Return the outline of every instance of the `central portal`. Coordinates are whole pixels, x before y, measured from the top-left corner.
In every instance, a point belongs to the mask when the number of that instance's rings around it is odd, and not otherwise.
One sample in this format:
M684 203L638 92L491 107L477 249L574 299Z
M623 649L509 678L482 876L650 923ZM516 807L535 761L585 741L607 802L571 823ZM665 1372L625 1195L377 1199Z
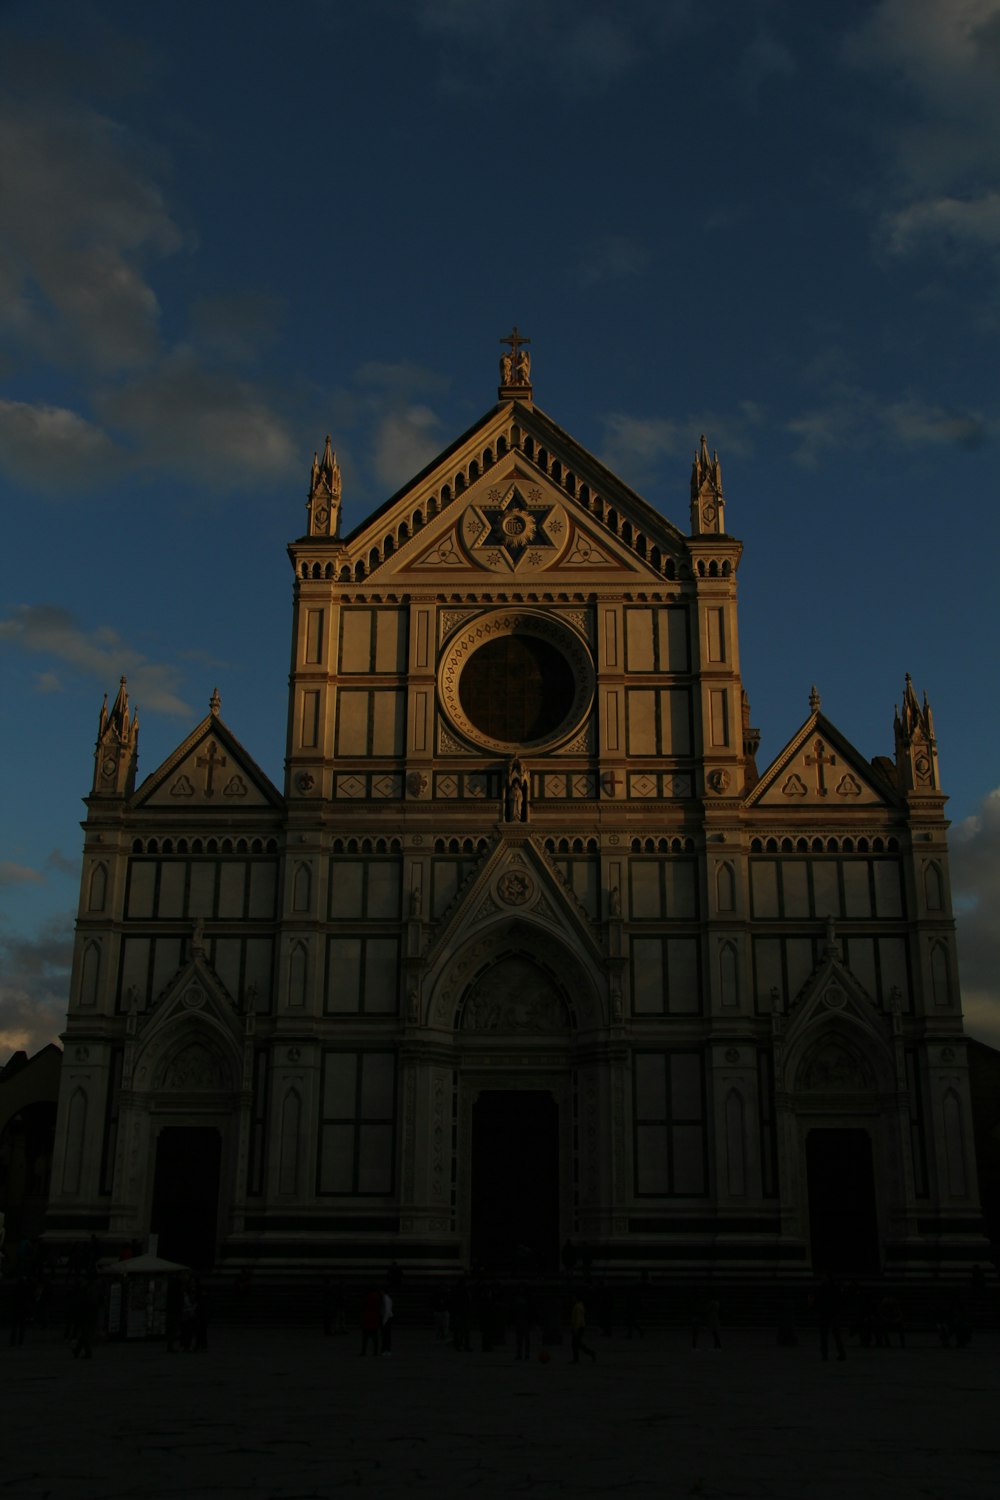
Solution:
M814 1270L875 1276L880 1270L879 1241L871 1140L866 1130L851 1128L810 1129L806 1141L811 1251Z
M499 1274L523 1274L557 1270L559 1249L559 1120L557 1103L550 1093L539 1090L482 1091L474 1104L472 1145L471 1264Z
M150 1229L158 1234L158 1251L161 1256L201 1270L211 1268L215 1258L221 1163L221 1136L216 1128L171 1126L161 1129L158 1137Z

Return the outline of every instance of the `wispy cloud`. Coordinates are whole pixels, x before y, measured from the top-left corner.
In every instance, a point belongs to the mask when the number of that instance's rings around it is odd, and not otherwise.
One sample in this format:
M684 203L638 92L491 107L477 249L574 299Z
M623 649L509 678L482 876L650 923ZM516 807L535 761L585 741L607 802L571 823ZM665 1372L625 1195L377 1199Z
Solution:
M423 0L417 9L418 25L442 44L440 83L451 92L484 95L483 77L494 83L513 79L524 80L526 68L545 78L547 85L570 97L602 92L623 79L651 48L658 49L691 23L695 8L686 0L632 0L628 7L611 8L594 0L537 0L528 8L514 9L495 4L493 0ZM473 54L478 63L473 75L462 62Z
M32 883L43 883L45 878L41 872L33 868L20 865L10 861L0 861L0 885L16 885Z
M798 71L795 59L786 45L769 33L761 32L747 47L740 60L738 74L740 88L746 102L754 109L762 103L762 97L774 87L778 80L792 76Z
M21 605L5 620L0 622L0 642L25 653L53 657L106 687L114 686L122 674L128 676L131 698L143 708L168 715L190 717L192 710L178 695L180 673L174 665L152 662L125 642L111 626L87 630L67 611L56 605Z
M701 433L706 433L711 445L720 449L721 456L746 453L752 447L753 431L764 423L765 413L758 403L746 399L731 413L704 412L679 419L664 417L643 418L621 413L609 413L603 418L604 434L600 455L602 461L640 492L653 486L660 474L663 460L671 459L671 474L675 477L677 455L692 458Z
M986 252L992 256L1000 247L1000 0L879 0L845 42L847 62L880 75L883 104L896 98L895 123L880 119L878 142L888 167L887 203L877 228L881 248L899 257L931 252L952 256Z
M146 261L178 252L185 240L151 171L146 148L118 124L86 108L49 101L44 109L9 100L0 104L0 323L12 341L56 364L88 366L104 371L135 367L154 357L159 345L159 302L146 273Z
M619 280L639 275L648 268L652 259L650 251L646 245L634 238L615 233L607 233L585 244L581 249L578 267L578 280L583 287L590 287L606 281Z
M73 945L74 913L66 913L51 917L35 937L0 932L0 1057L4 1049L33 1052L56 1039L65 1023Z
M222 487L267 484L294 474L303 459L287 423L275 408L272 395L255 383L206 364L192 347L179 347L127 381L102 389L95 398L96 408L108 429L120 431L129 443L142 450L143 462Z
M120 457L111 438L104 430L73 411L62 407L0 399L0 468L11 478L34 487L56 492L67 486L74 492L101 482L119 465Z
M374 436L372 459L374 472L379 482L392 491L431 461L440 447L441 421L429 406L412 404L386 414L379 423Z

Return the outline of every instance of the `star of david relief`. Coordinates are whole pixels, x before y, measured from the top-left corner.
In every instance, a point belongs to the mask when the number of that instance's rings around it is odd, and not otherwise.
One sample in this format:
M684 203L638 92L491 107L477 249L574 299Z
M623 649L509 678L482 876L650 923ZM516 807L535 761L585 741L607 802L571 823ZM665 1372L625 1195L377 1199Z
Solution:
M461 520L461 537L466 550L475 561L493 571L510 572L525 564L530 568L544 568L555 560L562 548L569 529L563 507L555 501L546 504L539 489L533 488L526 494L515 481L502 491L498 486L489 491L487 502L470 505Z

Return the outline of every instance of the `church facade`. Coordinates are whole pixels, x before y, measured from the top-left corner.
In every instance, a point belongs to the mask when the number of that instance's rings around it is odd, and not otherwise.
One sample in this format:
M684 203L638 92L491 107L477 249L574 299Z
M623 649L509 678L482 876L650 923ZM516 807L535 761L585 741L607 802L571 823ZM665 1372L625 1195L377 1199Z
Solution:
M888 755L866 759L824 714L814 691L804 723L770 766L761 769L740 671L736 578L742 545L727 531L720 465L703 438L692 468L687 529L671 524L534 405L527 348L514 333L495 407L353 533L340 535L341 479L331 444L312 466L306 532L288 547L295 577L285 784L274 787L222 718L220 699L160 768L136 784L138 725L123 682L112 709L102 708L88 812L48 1225L52 1237L160 1235L160 1252L199 1264L383 1266L391 1259L428 1271L553 1269L564 1239L586 1240L603 1268L745 1273L902 1270L955 1265L982 1249L941 787L931 710L907 680Z

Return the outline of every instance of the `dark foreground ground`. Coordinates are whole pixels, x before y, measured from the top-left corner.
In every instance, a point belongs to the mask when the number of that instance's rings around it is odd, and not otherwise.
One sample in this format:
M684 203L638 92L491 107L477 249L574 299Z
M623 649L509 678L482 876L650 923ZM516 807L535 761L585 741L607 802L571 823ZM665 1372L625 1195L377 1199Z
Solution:
M515 1363L512 1345L462 1354L434 1343L429 1329L400 1328L392 1357L359 1359L355 1333L326 1338L312 1329L226 1327L212 1328L207 1352L166 1354L163 1344L98 1344L92 1361L74 1360L57 1330L31 1330L22 1349L0 1344L2 1451L0 1497L16 1500L220 1500L305 1500L357 1494L379 1497L590 1497L753 1497L758 1500L996 1500L1000 1495L1000 1334L988 1331L963 1350L941 1348L931 1332L911 1335L911 1347L863 1350L848 1342L846 1361L822 1363L811 1331L802 1331L797 1347L778 1348L772 1330L725 1330L723 1351L692 1351L684 1331L654 1330L641 1341L587 1334L599 1360L571 1365L566 1345L551 1349L549 1362Z

